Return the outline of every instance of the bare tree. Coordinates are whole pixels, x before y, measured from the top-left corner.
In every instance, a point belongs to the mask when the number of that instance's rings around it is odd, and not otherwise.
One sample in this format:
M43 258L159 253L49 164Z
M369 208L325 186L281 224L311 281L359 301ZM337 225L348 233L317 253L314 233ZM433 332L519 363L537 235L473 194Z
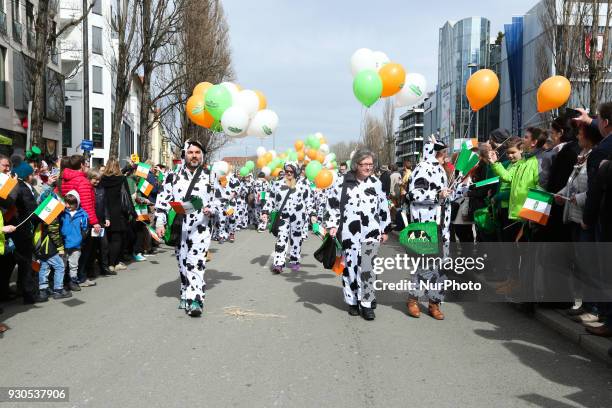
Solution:
M330 151L333 151L336 155L336 160L338 164L348 161L350 158L351 153L359 147L359 143L355 141L349 141L347 142L341 142L334 144L330 146Z
M62 81L46 71L50 53L55 51L55 45L58 38L67 30L81 23L93 6L93 3L86 9L80 17L69 20L56 30L56 24L54 18L58 11L58 1L39 0L35 22L36 35L33 66L27 67L31 88L30 93L32 102L31 123L31 144L41 146L42 142L45 111L45 95L48 90L56 90ZM56 103L52 102L53 107L57 107ZM45 89L45 84L50 89Z
M111 130L111 140L109 154L109 158L118 158L120 139L120 132L125 104L129 96L133 78L142 61L142 48L138 43L139 37L137 33L139 29L138 23L139 11L142 0L122 0L119 4L115 15L111 17L111 26L116 36L117 50L109 65L114 76L115 100Z
M395 142L394 133L395 109L390 98L386 98L382 115L382 121L384 137L383 141L384 141L379 159L382 164L390 164L395 162Z
M382 163L381 157L383 156L383 152L385 141L385 135L384 124L380 119L369 114L367 114L364 121L361 136L361 141L364 146L375 153L379 163Z

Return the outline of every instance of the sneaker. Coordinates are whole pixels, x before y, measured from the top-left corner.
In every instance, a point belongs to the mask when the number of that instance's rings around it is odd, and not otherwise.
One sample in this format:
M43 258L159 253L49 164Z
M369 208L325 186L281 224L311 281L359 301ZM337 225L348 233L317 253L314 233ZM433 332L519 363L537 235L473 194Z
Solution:
M349 315L352 316L357 316L360 314L358 305L349 305L348 312Z
M41 289L36 297L35 296L34 302L36 303L40 303L47 302L49 299L49 294L47 289L42 289L42 291Z
M235 241L235 233L234 235L233 233L229 235L229 241L230 243L234 243Z
M279 274L283 272L283 268L280 266L273 266L271 270L271 272L275 274Z
M219 239L218 242L219 245L222 245L224 243L224 239Z
M138 253L133 255L133 259L138 262L146 261L146 259L142 254Z
M109 268L101 273L101 275L106 276L117 275L117 272L116 272L114 267L109 267Z
M84 280L86 281L80 283L80 286L83 287L87 287L96 286L97 284L96 282L89 279Z
M257 231L258 233L262 233L265 231L263 230L258 229Z
M180 300L179 304L178 309L183 309L184 311L187 307L187 303L186 299L180 299Z
M202 306L199 302L194 300L195 301L192 301L190 307L189 305L188 315L192 317L197 317L201 316L202 312Z
M72 293L69 291L64 290L66 289L61 289L61 291L54 291L53 296L52 294L53 299L61 299L68 298L72 297Z
M75 282L71 281L70 281L68 286L69 286L70 291L81 291L81 288L79 284Z
M127 270L127 266L123 263L121 262L116 265L115 264L114 270L117 271L123 270Z
M375 314L373 309L371 308L361 306L361 314L364 319L370 321L375 319Z
M299 262L294 262L296 263L290 263L289 267L293 272L297 272L299 271L301 266Z
M581 323L591 323L598 322L600 318L596 315L591 313L584 313L579 315L573 316L571 316L571 320Z

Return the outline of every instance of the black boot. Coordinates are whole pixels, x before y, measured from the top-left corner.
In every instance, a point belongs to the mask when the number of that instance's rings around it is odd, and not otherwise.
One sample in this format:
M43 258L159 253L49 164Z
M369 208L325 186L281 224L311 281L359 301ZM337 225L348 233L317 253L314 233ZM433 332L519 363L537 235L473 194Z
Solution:
M43 290L39 290L39 291L35 298L35 303L40 303L47 302L49 299L49 294L47 289L41 289Z
M357 305L349 305L348 312L349 315L354 316L358 316L359 314L359 306Z
M361 314L364 319L369 321L375 319L375 314L373 309L361 306Z

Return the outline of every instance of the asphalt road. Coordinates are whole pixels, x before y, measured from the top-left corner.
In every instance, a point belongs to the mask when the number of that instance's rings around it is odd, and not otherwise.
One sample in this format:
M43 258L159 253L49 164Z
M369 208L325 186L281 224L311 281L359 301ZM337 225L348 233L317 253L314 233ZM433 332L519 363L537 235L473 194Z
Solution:
M2 321L11 327L0 339L0 386L69 386L70 403L1 403L0 406L149 407L426 407L612 407L612 370L533 319L504 304L443 304L446 321L436 321L426 315L414 320L405 314L405 294L394 292L380 293L376 321L370 322L346 314L339 278L319 267L312 255L319 241L313 236L305 243L302 272L272 276L267 265L274 244L271 235L242 230L234 244L215 245L207 274L208 291L203 318L194 319L177 310L178 278L173 254L169 248L146 262L135 264L115 277L99 278L97 287L85 288L71 299L27 307L16 303L3 305ZM392 256L398 249L393 242L383 249L381 256Z

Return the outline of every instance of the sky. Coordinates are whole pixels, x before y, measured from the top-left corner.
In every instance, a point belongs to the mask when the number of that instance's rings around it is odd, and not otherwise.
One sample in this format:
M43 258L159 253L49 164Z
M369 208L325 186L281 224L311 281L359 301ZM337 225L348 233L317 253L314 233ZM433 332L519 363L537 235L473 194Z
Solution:
M234 156L254 155L257 145L283 152L298 139L303 139L309 134L320 132L324 134L329 144L358 139L362 120L366 111L353 95L350 59L353 52L359 48L368 48L385 52L392 61L402 64L407 72L421 73L427 78L429 90L434 90L437 78L438 30L447 20L455 21L472 16L487 17L491 22L491 37L495 37L514 16L525 14L538 1L534 0L515 0L511 2L490 0L432 0L428 2L409 0L381 0L375 1L353 0L309 0L305 1L275 0L246 1L242 0L222 0L229 26L233 68L236 75L235 81L244 88L261 90L267 97L268 107L279 115L279 125L274 136L263 141L251 136L233 141L220 152L220 156ZM377 113L384 102L380 101L371 110ZM396 111L396 117L406 110L401 108Z

